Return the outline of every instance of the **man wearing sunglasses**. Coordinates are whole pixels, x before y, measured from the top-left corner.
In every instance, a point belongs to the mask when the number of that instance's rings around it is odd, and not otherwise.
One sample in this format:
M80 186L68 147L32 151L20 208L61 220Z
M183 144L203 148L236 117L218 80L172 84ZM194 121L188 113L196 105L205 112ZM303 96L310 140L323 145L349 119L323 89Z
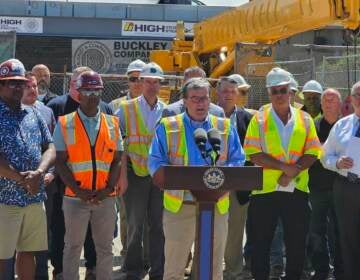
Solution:
M264 168L263 175L263 189L252 192L249 208L250 222L250 233L252 237L253 248L252 259L252 274L255 279L268 279L270 270L269 259L269 252L275 229L280 218L284 229L284 239L287 253L286 270L286 279L300 279L304 263L305 253L305 241L308 229L310 210L308 204L308 169L317 159L321 150L321 145L317 136L313 120L310 115L290 105L290 77L287 72L280 68L274 68L267 74L266 84L271 104L266 106L253 117L248 127L244 145L245 151L253 163Z
M126 74L128 78L128 91L125 96L123 96L112 101L110 104L114 113L119 109L120 105L123 101L132 99L137 97L141 95L142 93L142 84L140 78L140 73L143 69L146 64L146 63L139 59L136 60L131 62L128 66Z
M53 197L53 208L51 230L52 237L51 248L51 263L54 268L53 274L56 279L61 279L63 268L62 264L63 258L64 239L65 229L63 212L62 208L64 191L64 184L58 175L55 180L57 185L57 189ZM77 88L77 81L79 76L86 71L92 71L89 67L82 66L74 69L70 81L69 92L52 99L51 101L46 105L52 109L56 120L61 116L66 115L75 111L79 108L80 104L79 97L80 94ZM91 234L91 227L89 226L84 246L84 251L86 274L90 279L95 277L96 254ZM108 114L112 114L113 112L108 104L100 100L99 107L101 112Z
M166 105L158 99L158 96L163 78L163 71L159 65L150 62L145 66L140 74L141 82L143 86L142 94L137 98L121 103L119 109L116 114L119 118L122 134L124 135L126 152L122 159L123 163L128 162L128 165L123 164L120 177L120 181L118 190L119 194L124 194L124 198L126 210L126 217L128 225L127 247L127 251L122 269L126 279L142 279L148 272L144 269L143 248L143 242L144 236L143 232L144 224L148 223L150 265L149 278L151 280L163 279L164 253L164 236L162 226L162 193L157 187L153 185L147 166L148 154L149 149L156 125L159 123L163 109Z
M100 99L104 88L102 80L98 73L91 71L86 71L81 74L76 81L76 88L79 93L79 109L73 113L60 117L54 132L55 145L57 152L56 169L65 185L65 196L63 202L63 207L65 222L65 244L63 258L63 279L77 279L78 277L81 251L84 243L89 222L90 221L96 254L96 279L112 280L112 243L116 217L115 204L115 193L114 189L120 170L121 151L123 150L122 140L117 117L102 113L99 107Z
M47 250L47 240L46 217L43 203L46 198L44 180L44 176L55 159L55 150L51 136L45 122L38 112L31 108L22 106L21 101L28 80L25 76L25 69L22 63L16 59L11 59L0 64L0 214L0 278L7 280L9 276L4 273L5 260L12 258L16 249L17 253L16 260L17 272L19 279L35 279L35 265L34 252Z

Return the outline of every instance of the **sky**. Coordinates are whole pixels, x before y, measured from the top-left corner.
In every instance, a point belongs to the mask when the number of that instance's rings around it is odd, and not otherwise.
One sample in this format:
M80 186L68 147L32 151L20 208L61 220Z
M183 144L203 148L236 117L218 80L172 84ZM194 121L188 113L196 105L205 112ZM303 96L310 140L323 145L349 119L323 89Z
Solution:
M49 0L52 1L60 1L67 2L65 1L72 2L96 2L121 3L155 3L158 1L156 0ZM209 6L238 6L247 2L249 1L247 0L199 0Z

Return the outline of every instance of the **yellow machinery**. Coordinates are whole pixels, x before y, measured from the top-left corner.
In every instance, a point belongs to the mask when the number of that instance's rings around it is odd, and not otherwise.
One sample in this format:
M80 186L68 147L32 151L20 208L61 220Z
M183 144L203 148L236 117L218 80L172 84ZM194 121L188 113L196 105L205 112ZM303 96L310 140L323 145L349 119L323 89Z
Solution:
M170 50L151 51L150 59L161 65L165 72L181 73L188 67L197 65L207 70L210 78L215 78L233 71L243 74L241 65L234 65L235 58L238 54L239 49L243 49L241 59L236 59L242 64L272 61L274 53L268 50L274 42L302 32L325 27L329 25L339 25L345 28L354 30L359 28L360 18L359 12L360 6L360 0L253 0L248 3L232 9L194 25L194 35L192 40L186 40L183 25L178 24L177 35ZM240 47L236 45L242 43Z

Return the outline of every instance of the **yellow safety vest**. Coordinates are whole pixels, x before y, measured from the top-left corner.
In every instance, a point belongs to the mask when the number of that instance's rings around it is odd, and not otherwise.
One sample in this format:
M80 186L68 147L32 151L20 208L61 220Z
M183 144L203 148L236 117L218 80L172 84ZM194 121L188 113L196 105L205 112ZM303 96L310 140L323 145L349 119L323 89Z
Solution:
M128 100L127 97L127 95L123 96L114 100L110 103L112 107L113 113L116 113L120 107L122 103Z
M186 137L183 118L184 118L184 114L180 114L178 115L162 119L161 123L164 125L166 136L168 150L169 162L172 165L179 165L188 166L188 151L186 141ZM230 131L230 120L209 115L212 127L218 129L222 137L219 161L217 163L218 166L224 165L227 159L228 151L228 139ZM182 190L166 190L164 193L164 208L171 212L176 213L180 210L183 201L184 191ZM217 203L217 207L220 214L224 214L228 212L229 204L229 193L227 193L218 199Z
M140 97L127 101L122 102L120 106L123 110L125 118L126 130L126 137L127 149L126 151L130 159L134 173L138 176L144 177L149 175L147 166L147 162L149 150L154 132L150 132L145 125L143 117L140 108L139 99Z
M321 145L317 136L313 120L309 114L301 110L293 108L294 112L294 124L293 131L291 135L287 152L283 149L280 136L273 116L271 112L271 106L266 106L252 118L248 127L244 145L244 149L247 156L262 152L266 153L283 162L291 163L295 163L302 155L307 154L319 157L321 150ZM261 194L274 192L278 183L278 180L283 171L272 169L264 168L263 173L263 190L254 190L251 194ZM297 190L305 192L309 192L308 185L308 169L301 171L294 179Z

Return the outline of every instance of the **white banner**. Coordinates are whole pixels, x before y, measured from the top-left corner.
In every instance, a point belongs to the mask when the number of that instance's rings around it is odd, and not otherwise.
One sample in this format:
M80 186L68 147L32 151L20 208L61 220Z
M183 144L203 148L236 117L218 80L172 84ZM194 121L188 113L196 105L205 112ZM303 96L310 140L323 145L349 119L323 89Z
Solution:
M129 36L150 37L173 38L176 36L176 22L170 22L148 21L124 20L122 20L122 25L121 36ZM194 23L185 23L185 33L193 33L193 27Z
M43 18L37 17L16 17L0 16L0 31L15 31L18 33L43 33Z
M73 68L81 66L87 66L100 73L111 73L124 74L129 63L134 60L139 59L143 60L145 62L149 62L150 50L158 50L169 49L171 42L169 41L153 40L92 40L72 39L72 64Z

